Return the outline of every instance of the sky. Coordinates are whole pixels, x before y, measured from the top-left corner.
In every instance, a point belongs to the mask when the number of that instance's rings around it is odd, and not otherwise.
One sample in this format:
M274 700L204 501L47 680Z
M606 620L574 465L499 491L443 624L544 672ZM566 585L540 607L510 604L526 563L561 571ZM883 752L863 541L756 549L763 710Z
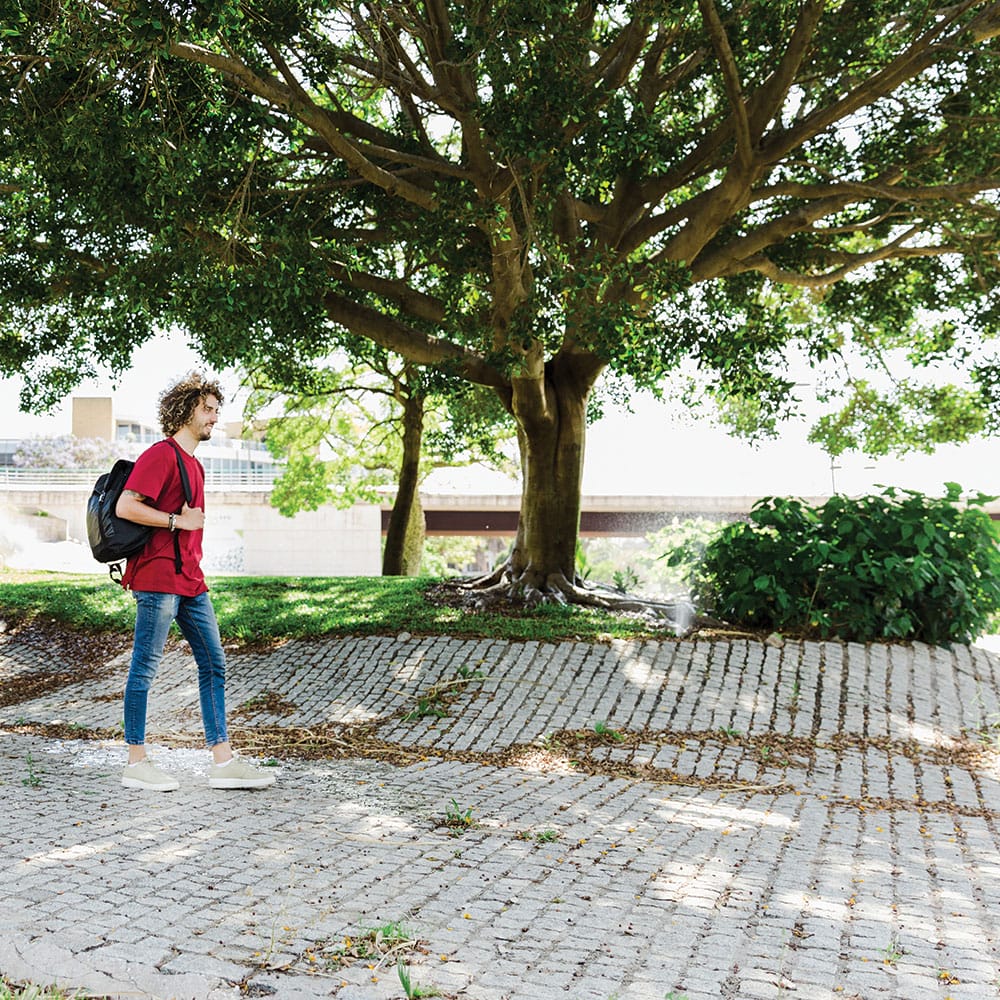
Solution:
M768 495L825 496L834 490L852 495L872 492L883 484L912 489L941 496L945 482L955 481L967 489L1000 495L1000 439L941 448L933 455L914 454L901 459L870 459L853 454L832 462L819 446L807 443L808 423L786 424L779 440L754 445L733 438L705 417L678 416L668 405L642 395L631 402L635 412L611 411L588 430L583 495L638 496L761 496ZM115 417L131 417L156 425L156 399L161 388L199 364L196 356L180 336L161 335L138 351L132 370L124 375L116 387L106 378L81 385L75 395L113 395ZM71 432L71 411L69 399L49 416L29 416L18 411L19 381L0 379L0 438L59 435ZM504 476L481 469L436 471L425 485L425 492L518 493L518 483ZM237 420L241 414L239 397L223 410L223 421ZM223 384L235 391L236 386L223 375Z

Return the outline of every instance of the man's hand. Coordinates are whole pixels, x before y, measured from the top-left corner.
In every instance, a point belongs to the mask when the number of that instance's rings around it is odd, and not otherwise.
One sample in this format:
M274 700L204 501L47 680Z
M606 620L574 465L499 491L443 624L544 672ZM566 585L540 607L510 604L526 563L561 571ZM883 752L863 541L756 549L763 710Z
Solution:
M116 505L116 513L119 517L140 524L161 528L167 527L168 512L158 510L150 506L142 495L131 491L123 491ZM203 529L205 521L204 509L189 507L185 501L181 513L176 515L174 521L175 529L192 531Z
M200 508L192 508L185 501L180 514L175 517L175 524L176 528L190 531L203 529L205 521L204 511Z

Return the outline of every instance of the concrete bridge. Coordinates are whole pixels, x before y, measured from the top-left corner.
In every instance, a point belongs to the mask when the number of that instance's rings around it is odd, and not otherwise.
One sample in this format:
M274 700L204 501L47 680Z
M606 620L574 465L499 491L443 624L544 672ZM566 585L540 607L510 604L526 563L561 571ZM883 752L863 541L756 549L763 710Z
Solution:
M587 537L614 537L643 536L668 525L676 518L705 517L722 520L730 520L746 515L759 498L755 496L706 497L702 496L633 496L594 495L582 497L580 535ZM517 529L520 501L520 494L467 495L463 494L421 494L428 535L513 535ZM388 522L388 505L383 510L383 532ZM805 501L822 503L825 498L812 497Z

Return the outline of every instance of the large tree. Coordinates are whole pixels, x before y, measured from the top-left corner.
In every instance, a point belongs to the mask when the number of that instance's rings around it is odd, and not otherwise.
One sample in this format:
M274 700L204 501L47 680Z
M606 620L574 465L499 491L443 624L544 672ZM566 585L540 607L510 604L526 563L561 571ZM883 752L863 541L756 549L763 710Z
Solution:
M816 362L839 350L845 330L856 330L867 345L902 336L921 315L936 327L917 357L969 360L997 327L999 3L823 0L722 2L487 0L409 2L122 0L1 0L2 139L7 144L3 211L15 231L0 287L12 307L0 345L3 368L67 380L81 357L121 362L142 338L147 317L170 318L194 330L208 360L266 359L277 377L296 378L343 335L366 338L410 361L496 390L517 425L524 488L517 542L506 573L514 588L531 596L576 597L574 567L588 398L605 370L651 385L688 362L725 401L751 400L759 416L791 406L794 393L781 361L795 342ZM961 316L975 351L948 334L933 316ZM979 401L995 393L996 367L979 358Z

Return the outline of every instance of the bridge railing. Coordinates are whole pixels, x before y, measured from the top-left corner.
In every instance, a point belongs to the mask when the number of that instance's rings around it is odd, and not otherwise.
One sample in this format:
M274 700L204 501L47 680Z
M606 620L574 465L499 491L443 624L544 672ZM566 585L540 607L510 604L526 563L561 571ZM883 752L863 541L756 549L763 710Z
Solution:
M55 469L0 466L0 490L17 491L71 491L90 490L97 478L108 469ZM270 490L282 470L278 468L259 468L233 471L206 470L205 485L207 490Z

